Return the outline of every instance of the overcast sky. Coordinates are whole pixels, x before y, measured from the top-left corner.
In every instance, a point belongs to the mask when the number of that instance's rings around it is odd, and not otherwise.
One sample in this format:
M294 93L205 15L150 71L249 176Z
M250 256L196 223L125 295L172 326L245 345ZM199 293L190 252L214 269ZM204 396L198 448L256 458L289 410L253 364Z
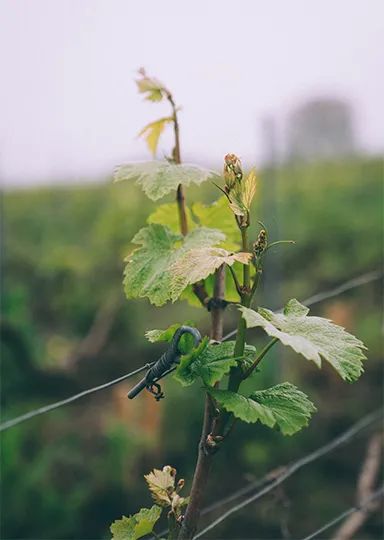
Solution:
M289 111L308 97L334 95L348 99L355 107L359 141L365 150L375 153L384 149L383 98L384 3L380 0L189 0L0 0L0 49L2 81L0 87L0 173L6 184L49 183L108 175L115 165L128 160L148 158L144 143L135 136L144 124L167 113L166 104L154 104L142 101L133 82L136 69L143 66L173 90L177 102L181 104L182 148L184 160L218 165L227 151L239 154L247 166L259 162L264 154L259 125L266 115L273 115L281 126ZM167 139L159 148L167 151Z

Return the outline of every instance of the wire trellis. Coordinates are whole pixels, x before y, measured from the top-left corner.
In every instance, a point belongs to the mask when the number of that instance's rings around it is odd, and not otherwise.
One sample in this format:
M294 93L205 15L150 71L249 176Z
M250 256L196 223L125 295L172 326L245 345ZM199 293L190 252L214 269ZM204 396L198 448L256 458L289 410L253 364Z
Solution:
M340 522L350 515L357 512L367 510L371 504L371 503L380 498L384 496L384 486L379 487L373 494L364 501L364 504L354 506L350 508L333 519L314 532L304 538L303 540L311 540L319 536L319 535Z
M0 431L4 431L18 424L34 417L51 411L75 401L83 397L110 387L130 378L143 371L151 368L156 362L152 362L147 364L146 364L131 372L98 386L90 388L72 396L54 403L32 410L24 414L4 422L0 426Z
M276 475L274 479L266 486L241 502L233 506L221 515L215 520L207 526L194 537L195 539L200 538L209 531L218 525L230 516L239 511L253 502L259 499L274 489L295 473L306 465L315 461L337 448L348 442L368 426L379 421L383 416L383 412L381 408L368 414L347 430L336 438L301 458L295 462L282 468L282 472ZM242 495L242 490L239 490L240 496ZM235 494L231 495L234 499Z
M382 409L377 409L366 415L342 433L324 445L318 448L295 462L291 464L280 466L269 472L262 478L249 484L214 502L203 509L201 515L205 515L229 503L237 500L251 492L257 490L254 494L240 503L232 507L227 511L222 514L194 536L194 540L201 537L221 523L228 517L270 492L304 466L317 460L351 441L366 429L382 420L384 414ZM158 536L162 537L169 533L167 529L160 532ZM155 540L155 536L150 539Z
M151 368L156 362L151 362L129 373L118 378L95 387L83 391L70 397L48 405L30 411L17 417L7 420L0 424L0 432L11 428L23 422L56 409L73 402L83 397L108 388L125 380L143 371ZM338 295L344 292L361 286L379 279L384 275L383 271L376 270L362 275L351 280L345 282L337 287L312 296L302 302L308 307ZM236 335L237 329L224 336L222 342ZM171 368L168 372L169 373L176 368Z

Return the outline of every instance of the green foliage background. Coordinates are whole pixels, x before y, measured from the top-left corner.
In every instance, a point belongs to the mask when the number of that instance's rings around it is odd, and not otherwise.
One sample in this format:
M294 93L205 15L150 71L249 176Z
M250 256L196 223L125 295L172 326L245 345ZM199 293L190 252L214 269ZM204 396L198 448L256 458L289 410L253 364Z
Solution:
M165 349L161 343L151 344L143 337L146 329L163 328L178 321L193 320L202 331L209 331L209 316L183 302L156 309L145 300L126 302L122 287L123 259L132 248L130 240L155 207L133 183L112 184L108 183L84 187L21 190L3 193L3 216L2 379L1 404L3 419L109 380L156 358ZM1 539L85 539L109 537L108 523L150 504L142 474L169 463L177 468L179 476L191 480L202 413L202 393L196 385L183 389L171 379L165 383L166 399L158 404L158 425L143 429L149 419L141 397L128 406L135 407L135 421L121 414L111 391L105 391L1 434L1 481L2 496ZM261 171L253 214L253 236L257 235L257 218L279 232L281 238L296 239L297 245L276 247L267 258L266 283L269 267L283 284L274 295L262 287L260 304L275 309L294 297L301 299L382 265L382 161L378 159L352 159L341 162L286 166L276 171ZM307 393L319 408L307 429L289 439L258 424L252 427L241 425L217 458L207 501L211 501L322 444L364 414L378 406L381 400L382 358L380 318L381 286L377 281L314 307L311 313L333 318L365 342L369 349L365 375L352 386L344 384L330 368L319 370L278 345L259 378L260 388L289 379ZM366 437L361 437L349 446L326 457L286 482L283 488L224 522L208 538L249 538L253 530L262 538L281 538L287 526L293 538L299 538L354 503L355 483L365 451ZM106 306L105 324L111 323L105 342L98 352L79 353L79 345L92 326L96 315ZM188 187L186 200L214 200L218 194L213 186ZM364 530L364 539L379 538L382 532L379 514L371 518ZM232 330L236 314L227 311L226 330ZM252 345L263 340L261 332L250 330Z

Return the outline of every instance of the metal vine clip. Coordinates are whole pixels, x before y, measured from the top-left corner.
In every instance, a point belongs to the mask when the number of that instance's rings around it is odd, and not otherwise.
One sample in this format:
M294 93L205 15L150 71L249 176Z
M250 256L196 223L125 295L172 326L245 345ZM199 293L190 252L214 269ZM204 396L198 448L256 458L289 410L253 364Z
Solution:
M147 372L144 378L131 389L127 395L129 399L132 399L138 395L142 390L146 389L153 394L157 402L165 396L158 381L174 369L174 364L178 364L183 353L180 350L179 346L181 337L185 334L190 334L194 339L194 347L197 347L200 343L202 338L200 332L195 328L187 326L182 326L177 329L170 343L169 347L150 369Z

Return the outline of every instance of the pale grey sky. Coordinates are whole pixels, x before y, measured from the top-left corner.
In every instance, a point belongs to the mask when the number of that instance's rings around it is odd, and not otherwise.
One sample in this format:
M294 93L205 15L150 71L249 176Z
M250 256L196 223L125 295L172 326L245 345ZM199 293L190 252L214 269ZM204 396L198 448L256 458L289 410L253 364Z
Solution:
M383 106L384 86L383 67L384 3L380 0L190 0L0 0L0 50L2 81L0 88L0 173L6 184L47 183L106 175L120 162L149 157L143 142L135 136L145 123L163 115L167 110L166 104L158 105L142 101L133 82L137 68L143 66L172 89L183 109L181 113L183 158L200 163L220 164L225 153L234 152L241 155L246 165L257 164L263 154L259 122L270 113L282 123L289 110L309 96L334 95L348 99L354 105L359 138L364 149L375 153L384 149ZM159 148L168 150L166 139Z

